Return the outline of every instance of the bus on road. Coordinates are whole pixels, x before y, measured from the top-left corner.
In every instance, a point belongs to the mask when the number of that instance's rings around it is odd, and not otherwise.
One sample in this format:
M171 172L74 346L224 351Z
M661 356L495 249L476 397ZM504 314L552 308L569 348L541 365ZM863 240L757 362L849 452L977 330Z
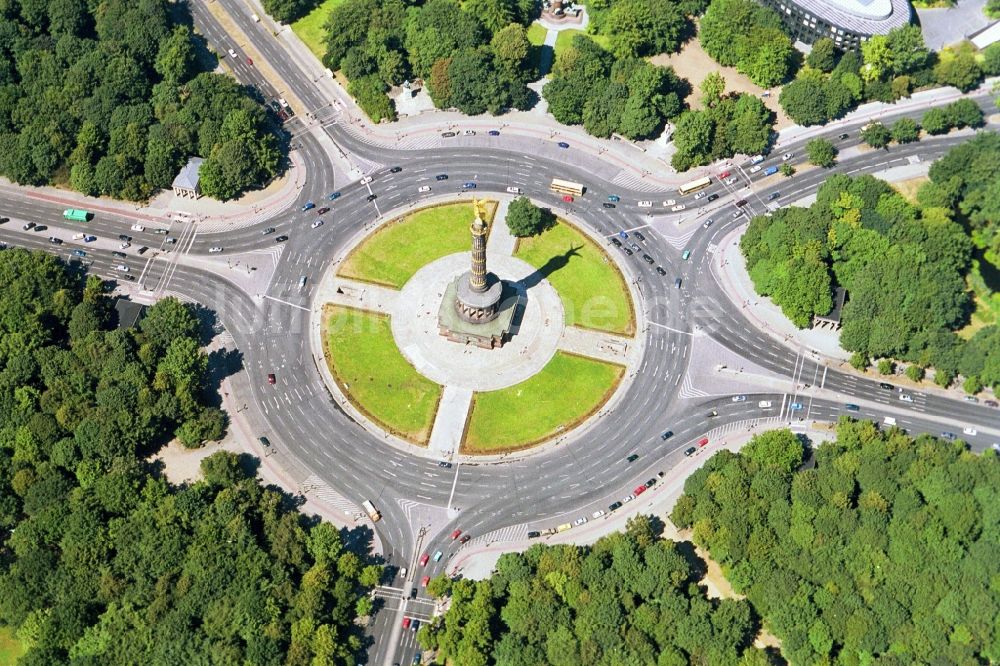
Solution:
M76 209L66 209L63 214L65 219L76 221L86 222L89 218L89 214L87 211Z
M554 192L565 195L582 196L586 188L581 184L556 178L554 178L549 188Z
M678 189L679 194L686 195L703 189L707 187L711 184L712 180L710 177L704 177L699 179L698 179L682 185Z

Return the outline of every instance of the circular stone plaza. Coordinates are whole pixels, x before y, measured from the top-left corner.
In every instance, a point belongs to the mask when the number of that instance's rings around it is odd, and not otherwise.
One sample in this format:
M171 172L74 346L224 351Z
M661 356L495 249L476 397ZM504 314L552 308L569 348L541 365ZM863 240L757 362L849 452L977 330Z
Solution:
M617 264L602 248L599 238L592 238L579 227L562 220L537 236L520 240L511 235L504 220L509 200L446 202L398 216L359 237L324 277L314 302L326 366L322 372L339 403L364 426L402 445L426 447L429 454L447 460L458 454L497 455L567 438L610 406L643 352L633 295Z

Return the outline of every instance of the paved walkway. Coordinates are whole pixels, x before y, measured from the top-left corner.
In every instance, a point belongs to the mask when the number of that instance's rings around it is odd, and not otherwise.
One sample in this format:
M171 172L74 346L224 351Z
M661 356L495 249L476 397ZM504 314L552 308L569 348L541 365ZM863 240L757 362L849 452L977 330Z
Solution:
M450 459L459 451L474 393L471 389L453 386L445 386L438 407L429 443L429 449L430 453L442 459Z

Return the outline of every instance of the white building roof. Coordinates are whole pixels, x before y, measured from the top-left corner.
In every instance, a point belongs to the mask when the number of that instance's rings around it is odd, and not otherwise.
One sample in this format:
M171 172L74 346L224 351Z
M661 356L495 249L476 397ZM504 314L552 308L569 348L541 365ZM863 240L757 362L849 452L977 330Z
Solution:
M192 157L175 178L172 184L173 187L193 191L197 189L199 178L199 169L204 160L199 157Z
M832 25L856 34L867 35L884 34L895 28L905 26L911 22L912 8L907 0L791 0L806 12Z

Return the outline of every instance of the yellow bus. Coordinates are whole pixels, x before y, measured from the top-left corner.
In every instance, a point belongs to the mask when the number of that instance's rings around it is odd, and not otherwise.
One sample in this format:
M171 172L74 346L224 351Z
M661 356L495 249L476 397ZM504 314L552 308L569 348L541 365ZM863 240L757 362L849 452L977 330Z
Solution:
M581 196L584 194L585 188L582 184L572 182L556 178L554 178L549 188L554 192L562 194L567 194L575 196Z
M678 189L679 194L686 195L703 189L707 187L711 184L712 180L710 177L704 177L699 179L698 179L682 185Z

